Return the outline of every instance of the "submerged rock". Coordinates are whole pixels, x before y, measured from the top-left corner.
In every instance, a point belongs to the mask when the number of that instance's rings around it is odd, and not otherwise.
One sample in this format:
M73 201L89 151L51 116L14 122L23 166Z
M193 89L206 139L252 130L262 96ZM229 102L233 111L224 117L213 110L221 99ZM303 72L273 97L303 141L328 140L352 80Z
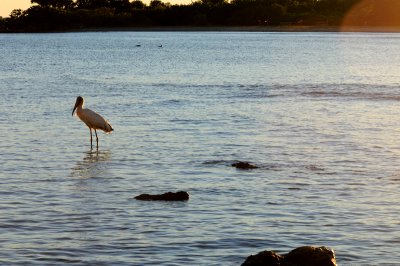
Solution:
M187 192L183 191L180 191L176 192L169 192L162 194L153 195L147 194L142 194L138 196L134 197L134 198L138 200L149 201L185 201L189 200L189 195Z
M293 250L287 254L282 256L271 251L263 251L255 255L249 256L241 266L337 266L334 251L325 247L321 247L303 246L305 247L300 247Z
M238 169L247 170L251 169L255 169L259 168L259 167L255 165L248 162L239 161L239 162L232 163L231 166L236 168Z

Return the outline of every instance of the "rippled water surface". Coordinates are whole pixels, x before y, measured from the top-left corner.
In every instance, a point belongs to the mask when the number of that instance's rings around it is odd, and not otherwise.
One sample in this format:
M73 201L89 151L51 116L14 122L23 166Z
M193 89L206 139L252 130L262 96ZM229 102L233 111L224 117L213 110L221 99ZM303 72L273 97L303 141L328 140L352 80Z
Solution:
M394 265L400 263L400 208L398 203L400 184L400 88L400 34L332 33L113 32L88 33L0 35L0 237L0 264L5 265L178 265L240 265L248 255L267 249L283 253L303 245L325 245L335 249L339 265ZM87 107L99 112L111 122L115 130L111 135L100 134L100 150L90 150L89 131L71 112L78 94L85 98ZM135 201L133 197L142 193L154 194L179 190L189 191L190 201L173 203ZM235 169L229 165L238 160L248 161L261 167L247 172Z

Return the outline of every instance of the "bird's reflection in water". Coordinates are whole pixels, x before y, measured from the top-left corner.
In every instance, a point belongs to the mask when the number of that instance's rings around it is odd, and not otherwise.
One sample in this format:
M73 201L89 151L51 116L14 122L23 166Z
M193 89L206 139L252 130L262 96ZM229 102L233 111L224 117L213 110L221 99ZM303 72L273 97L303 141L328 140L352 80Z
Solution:
M100 177L105 174L108 168L108 164L111 160L111 151L107 150L100 151L98 150L91 150L86 152L82 160L77 162L75 166L72 169L72 173L71 173L73 177L88 178L93 178Z

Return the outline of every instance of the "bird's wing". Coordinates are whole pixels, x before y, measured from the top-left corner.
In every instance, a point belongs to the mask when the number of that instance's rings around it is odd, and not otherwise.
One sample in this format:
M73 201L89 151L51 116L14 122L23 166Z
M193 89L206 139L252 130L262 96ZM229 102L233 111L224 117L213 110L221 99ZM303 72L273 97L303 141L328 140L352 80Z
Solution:
M113 130L111 126L106 119L105 119L99 114L89 109L83 109L82 111L81 120L89 127L94 129L98 129L102 130L106 132L110 132Z

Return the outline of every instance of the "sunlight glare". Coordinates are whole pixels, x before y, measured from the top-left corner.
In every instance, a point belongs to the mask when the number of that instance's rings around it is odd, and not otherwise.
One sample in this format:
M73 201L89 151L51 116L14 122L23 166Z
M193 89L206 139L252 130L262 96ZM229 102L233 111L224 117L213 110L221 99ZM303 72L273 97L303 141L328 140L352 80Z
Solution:
M400 23L400 16L398 15L400 10L400 1L396 0L362 0L353 5L353 6L347 13L342 21L341 26L342 31L346 31L350 27L358 26L367 27L391 27L395 26L399 27Z

